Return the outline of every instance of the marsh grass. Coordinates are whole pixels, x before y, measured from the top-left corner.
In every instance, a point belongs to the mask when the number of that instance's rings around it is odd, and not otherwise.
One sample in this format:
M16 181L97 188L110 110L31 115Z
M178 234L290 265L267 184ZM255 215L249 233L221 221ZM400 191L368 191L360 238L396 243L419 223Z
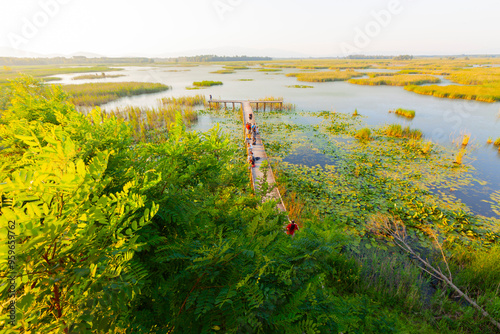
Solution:
M412 264L410 258L394 249L389 251L380 249L374 247L368 242L360 245L358 253L352 253L351 255L356 261L360 269L357 274L359 278L354 286L354 291L367 294L390 305L396 304L404 308L408 312L421 312L424 308L430 304L430 295L426 295L426 290L430 289L430 278L423 276L419 268Z
M456 85L440 86L435 85L425 86L410 85L404 88L409 91L424 95L429 95L442 98L458 99L473 100L492 103L495 102L500 101L500 82L495 84L489 84L474 86L460 86Z
M404 127L404 128L399 124L391 124L382 129L386 136L393 137L398 137L412 139L421 139L422 135L422 132L418 129L412 129L408 126Z
M355 71L350 70L342 71L338 70L336 71L319 72L303 73L290 73L286 75L289 77L296 77L298 81L311 82L325 82L344 81L348 80L354 77L359 77L365 75Z
M103 72L100 74L95 74L83 75L77 76L72 78L72 80L86 80L84 79L91 80L98 79L115 78L124 76L126 76L121 74L113 75L109 75Z
M167 105L167 106L156 108L144 108L128 106L128 107L111 110L108 114L117 118L128 122L133 130L133 135L136 140L151 139L158 140L168 132L172 124L175 124L176 114L181 114L184 122L188 127L199 118L197 114L191 107L182 108L177 105Z
M231 69L220 69L222 70L218 70L210 72L210 73L217 74L231 74L235 73L235 71Z
M116 100L122 97L129 96L152 93L168 90L170 87L163 84L157 83L131 82L118 82L116 83L93 83L68 85L61 86L63 90L68 93L70 97L70 101L76 105L83 106L94 106L99 105Z
M42 65L38 65L34 66L19 66L5 67L0 73L0 83L7 83L9 79L13 79L22 74L29 75L38 78L44 78L44 81L58 80L58 78L49 78L49 76L60 74L82 73L93 72L100 72L117 71L124 70L121 68L113 68L106 66L84 66L72 67L64 66Z
M362 142L366 142L370 140L371 138L371 130L368 128L362 128L356 132L355 137L356 138Z
M192 107L202 105L202 106L206 106L207 104L206 99L204 95L198 94L199 95L192 96L172 97L162 98L161 101L163 105L173 104L175 105L188 106Z
M408 118L413 119L415 116L415 112L414 110L410 110L401 108L399 108L394 111L391 111L390 109L389 113L393 112L398 115Z
M193 82L193 86L196 87L208 87L220 85L222 85L224 84L220 81L201 81L199 82Z
M235 71L233 70L245 70L250 69L249 67L240 65L227 65L223 67L226 69L231 70Z
M394 74L385 75L375 76L370 78L356 79L350 79L349 83L361 85L368 85L372 86L383 85L398 86L417 85L421 85L427 83L438 83L442 80L433 76L427 75L418 75Z

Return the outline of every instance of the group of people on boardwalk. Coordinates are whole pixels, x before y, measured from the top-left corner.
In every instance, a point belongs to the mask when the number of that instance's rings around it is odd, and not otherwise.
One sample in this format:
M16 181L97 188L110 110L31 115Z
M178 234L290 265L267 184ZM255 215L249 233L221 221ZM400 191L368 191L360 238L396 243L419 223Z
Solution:
M245 140L248 150L248 162L251 167L255 167L256 158L253 151L254 147L256 144L256 137L258 133L258 130L252 113L248 113L248 121L245 122ZM286 227L286 233L292 237L296 234L294 233L299 230L299 226L295 222L294 220L291 220L289 224Z
M250 167L255 167L255 157L253 153L253 146L257 144L256 143L257 127L254 120L252 122L252 114L249 114L249 122L246 122L245 129L246 127L246 140L248 147L248 163L252 166Z

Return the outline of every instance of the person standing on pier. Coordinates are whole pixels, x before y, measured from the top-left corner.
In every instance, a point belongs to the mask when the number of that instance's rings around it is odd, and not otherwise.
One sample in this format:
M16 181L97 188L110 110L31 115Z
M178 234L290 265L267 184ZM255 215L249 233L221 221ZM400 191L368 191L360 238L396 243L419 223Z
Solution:
M250 122L247 122L246 124L247 134L247 138L250 138L251 132L251 126Z
M293 238L295 231L296 231L300 228L298 226L293 219L287 227L286 226L287 232L287 234L292 236Z

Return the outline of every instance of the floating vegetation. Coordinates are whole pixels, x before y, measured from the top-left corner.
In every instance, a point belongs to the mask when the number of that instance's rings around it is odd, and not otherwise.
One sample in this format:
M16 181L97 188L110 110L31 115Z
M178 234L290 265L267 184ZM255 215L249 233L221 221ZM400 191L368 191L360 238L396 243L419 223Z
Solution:
M224 84L220 81L202 81L200 82L193 82L193 86L198 87L208 87L220 85L222 85Z
M170 87L166 85L158 83L132 82L120 82L116 83L93 83L70 85L65 85L61 88L70 95L70 101L76 105L83 106L95 106L116 100L122 97L159 92L170 89Z
M178 69L174 69L172 70L166 70L163 72L183 72L192 71L189 69L181 69L183 70Z
M100 79L115 78L124 76L126 76L121 74L113 75L107 75L107 74L103 72L100 74L95 74L83 75L77 76L72 78L72 80L82 80L87 79L89 80Z
M289 85L285 87L292 88L314 88L314 86L302 85Z
M275 69L264 68L260 69L257 69L257 71L262 72L279 72L283 70L279 69Z
M254 79L238 79L238 81L254 81Z
M496 146L500 146L500 137L496 139L493 144Z
M341 81L345 81L350 79L354 77L359 77L364 75L361 73L350 70L345 71L331 71L323 72L301 73L291 73L286 75L289 77L296 77L298 81L313 82L326 82Z
M399 86L416 85L420 85L428 83L438 83L442 80L436 77L428 75L407 75L403 74L399 75L389 74L390 75L385 75L375 76L370 78L358 79L353 79L349 80L349 83L361 85L369 85L373 86L382 85Z
M394 111L390 110L389 113L393 112L394 113L401 116L412 119L415 117L415 112L414 110L410 110L401 108L399 108Z

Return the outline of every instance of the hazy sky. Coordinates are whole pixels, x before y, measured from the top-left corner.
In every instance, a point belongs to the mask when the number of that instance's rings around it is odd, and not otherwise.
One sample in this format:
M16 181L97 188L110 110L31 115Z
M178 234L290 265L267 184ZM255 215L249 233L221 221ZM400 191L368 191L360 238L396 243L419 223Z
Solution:
M140 0L0 0L0 56L9 48L43 54L69 54L77 52L88 52L110 56L133 55L152 56L170 54L188 54L213 51L220 54L232 55L236 54L329 56L352 54L453 54L500 53L500 0L352 0Z

